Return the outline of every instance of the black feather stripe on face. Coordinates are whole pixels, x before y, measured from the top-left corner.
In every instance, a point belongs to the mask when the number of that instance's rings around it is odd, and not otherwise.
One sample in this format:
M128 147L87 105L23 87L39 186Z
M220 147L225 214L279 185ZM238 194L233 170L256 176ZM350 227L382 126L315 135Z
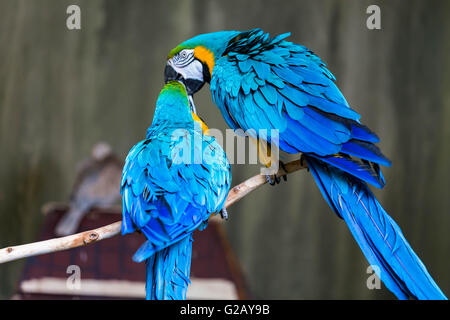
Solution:
M207 64L208 63L202 62L203 68L202 67L203 73L203 78L204 82L210 83L211 79L211 73Z

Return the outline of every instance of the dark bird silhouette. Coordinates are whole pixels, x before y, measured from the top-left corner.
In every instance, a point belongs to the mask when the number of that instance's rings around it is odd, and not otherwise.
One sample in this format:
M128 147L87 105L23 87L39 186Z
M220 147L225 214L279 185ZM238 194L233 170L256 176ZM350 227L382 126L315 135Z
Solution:
M55 233L60 236L65 236L74 233L78 228L83 216L87 213L94 207L106 207L112 205L120 199L120 186L123 162L114 155L111 148L108 144L102 142L93 146L92 150L91 157L83 161L79 167L76 180L74 185L70 199L70 210L64 215L56 226Z

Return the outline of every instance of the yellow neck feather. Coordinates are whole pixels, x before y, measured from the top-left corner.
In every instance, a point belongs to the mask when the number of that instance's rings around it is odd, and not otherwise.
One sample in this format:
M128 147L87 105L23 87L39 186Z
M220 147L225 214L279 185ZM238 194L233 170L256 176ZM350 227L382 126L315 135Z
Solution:
M211 77L215 63L214 54L208 49L202 46L199 46L194 49L194 56L199 60L204 63L206 63L209 69L210 75Z
M209 128L207 126L196 114L192 112L193 120L200 124L203 134L207 135L207 132L206 132Z

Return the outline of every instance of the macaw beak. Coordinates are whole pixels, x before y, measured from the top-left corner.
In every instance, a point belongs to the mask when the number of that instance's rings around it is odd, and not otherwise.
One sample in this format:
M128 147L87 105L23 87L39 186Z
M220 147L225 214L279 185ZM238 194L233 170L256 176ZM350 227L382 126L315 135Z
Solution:
M185 86L188 97L189 104L190 108L193 113L197 114L196 109L193 98L193 93L197 92L203 86L203 82L200 86L201 81L192 79L184 79L182 75L181 74L176 72L174 68L168 63L165 68L164 75L165 81L164 79L165 83L172 81L179 81ZM189 83L190 87L187 86L187 83Z
M205 82L194 79L184 79L184 83L186 87L187 93L187 94L191 96L197 92L203 87L204 83Z
M181 79L182 77L182 75L176 72L174 68L168 62L166 65L164 73L164 79L165 83L167 83L171 81L176 81Z
M190 97L203 87L204 83L203 79L198 79L190 78L182 74L183 71L189 72L189 70L182 70L181 68L179 73L172 65L171 60L169 60L166 65L164 73L165 83L172 81L178 81L183 82L186 88L187 93Z

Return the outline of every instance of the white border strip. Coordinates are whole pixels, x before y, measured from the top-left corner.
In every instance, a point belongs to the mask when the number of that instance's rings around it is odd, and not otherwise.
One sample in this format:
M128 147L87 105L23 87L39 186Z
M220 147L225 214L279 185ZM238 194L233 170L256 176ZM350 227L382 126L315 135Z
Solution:
M94 296L125 298L145 298L145 282L138 282L119 280L105 280L85 279L81 280L81 284L79 289L72 289L71 285L67 285L67 281L61 278L43 277L44 278L26 280L21 282L20 287L21 291L25 293L44 294L67 295ZM230 281L225 279L195 278L191 278L191 284L188 288L187 299L209 299L232 300L238 299L237 291L235 285Z

